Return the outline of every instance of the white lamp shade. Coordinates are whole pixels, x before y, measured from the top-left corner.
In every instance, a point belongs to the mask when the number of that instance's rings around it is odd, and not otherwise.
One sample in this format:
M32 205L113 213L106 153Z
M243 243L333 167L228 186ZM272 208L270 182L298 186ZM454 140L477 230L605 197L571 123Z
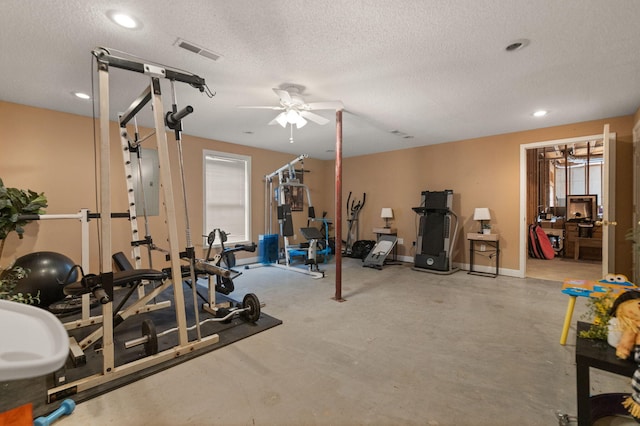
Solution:
M383 218L388 219L393 218L393 212L392 208L382 208L381 213L381 218Z
M287 117L285 112L282 112L276 117L274 121L275 121L283 127L286 127L287 123Z
M489 208L475 208L474 215L474 220L482 221L485 220L490 220L491 218L490 212Z

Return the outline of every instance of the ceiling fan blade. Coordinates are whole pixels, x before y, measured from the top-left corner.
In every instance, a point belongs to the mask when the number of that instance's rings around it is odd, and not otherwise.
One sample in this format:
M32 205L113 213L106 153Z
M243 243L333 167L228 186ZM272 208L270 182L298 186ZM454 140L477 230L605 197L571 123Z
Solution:
M280 110L284 110L284 107L280 106L237 106L237 108L250 109L261 109Z
M330 121L329 120L317 114L308 111L302 110L304 111L300 111L300 115L305 118L314 122L317 124L322 125L326 124Z
M303 107L306 110L340 110L344 109L344 104L340 101L326 101L324 102L313 102L304 104Z
M288 91L281 89L273 88L273 90L280 99L280 100L286 104L290 104L292 103L292 99Z

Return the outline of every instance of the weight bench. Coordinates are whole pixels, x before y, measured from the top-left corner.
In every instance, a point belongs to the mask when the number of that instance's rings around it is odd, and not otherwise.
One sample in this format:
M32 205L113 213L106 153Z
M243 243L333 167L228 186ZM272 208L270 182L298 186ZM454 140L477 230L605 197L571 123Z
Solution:
M140 282L144 280L153 281L162 281L168 277L164 272L151 269L134 269L132 270L120 271L107 274L96 275L94 274L87 274L79 281L65 286L63 290L65 295L76 296L91 292L103 305L113 300L113 286L126 286Z
M324 255L323 263L327 263L331 254L331 250L324 236L319 229L312 227L307 227L305 228L299 228L304 238L308 240L308 247L303 247L299 246L295 247L289 247L288 252L290 257L297 256L305 256L305 264L317 264L317 255ZM324 248L319 248L319 241L325 241Z
M392 250L395 246L397 242L397 236L393 235L381 235L377 243L371 250L365 259L363 266L366 267L372 267L378 269L382 268L387 257Z

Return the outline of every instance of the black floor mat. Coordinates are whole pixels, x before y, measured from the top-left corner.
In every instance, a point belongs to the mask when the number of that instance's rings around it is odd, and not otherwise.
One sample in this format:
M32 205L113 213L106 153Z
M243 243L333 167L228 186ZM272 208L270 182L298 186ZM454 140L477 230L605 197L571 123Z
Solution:
M58 399L71 398L77 403L87 400L196 357L281 324L281 321L262 312L257 322L250 323L237 316L227 323L206 321L201 327L201 338L218 333L219 338L218 342L131 374L71 395L61 395ZM158 334L177 326L173 303L171 307L152 312L132 316L117 326L114 332L114 360L116 367L146 357L143 345L127 349L123 346L125 342L141 337L141 324L146 319L152 320ZM41 377L0 383L0 413L28 403L32 403L34 417L46 415L59 407L59 402L47 403L47 391L55 387L53 374ZM85 351L86 364L75 368L68 359L65 374L67 384L102 372L102 356L99 348L92 347ZM192 291L189 286L183 285L187 328L195 324ZM179 338L177 331L158 338L158 351L161 352L178 344ZM94 326L68 332L80 341L98 326ZM169 286L155 301L173 300L173 288ZM235 300L233 295L227 296L216 294L217 303L231 301L234 305L243 300ZM199 309L200 322L213 316ZM195 329L188 332L189 342L196 340L197 334ZM125 291L116 291L115 300L124 296ZM64 323L76 318L73 315L61 318ZM92 315L100 315L101 307L92 309ZM197 303L201 304L203 300L199 299ZM205 290L199 287L201 293Z

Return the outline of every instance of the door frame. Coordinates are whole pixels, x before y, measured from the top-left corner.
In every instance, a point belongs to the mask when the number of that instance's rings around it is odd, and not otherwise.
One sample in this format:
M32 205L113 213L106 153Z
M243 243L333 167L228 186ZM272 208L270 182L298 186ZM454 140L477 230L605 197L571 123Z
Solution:
M640 225L640 185L639 181L640 177L640 120L635 123L633 130L633 154L634 158L633 173L633 227ZM632 282L636 283L640 283L640 247L638 243L633 243L632 270L633 275Z
M526 278L526 266L528 250L527 246L528 238L528 227L526 215L527 175L527 165L526 156L527 150L552 146L592 141L593 140L601 140L605 139L603 133L593 135L529 143L520 145L520 227L519 250L519 269L517 275L520 278ZM615 146L616 134L609 132L609 144ZM610 176L605 175L603 185L609 182ZM615 245L611 244L609 248L609 255L613 250ZM614 168L609 169L610 174L615 172ZM604 145L604 150L606 151L610 148ZM608 199L608 204L612 201ZM605 260L605 256L603 256L603 261Z

